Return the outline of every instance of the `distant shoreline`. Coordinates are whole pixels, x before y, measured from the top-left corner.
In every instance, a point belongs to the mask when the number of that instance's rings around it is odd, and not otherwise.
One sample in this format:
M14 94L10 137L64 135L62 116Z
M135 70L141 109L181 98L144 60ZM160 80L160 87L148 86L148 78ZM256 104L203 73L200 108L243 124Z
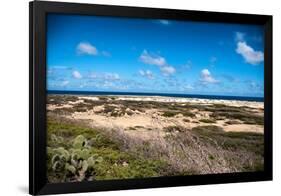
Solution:
M147 93L127 92L116 92L96 91L65 91L49 90L48 89L47 94L68 95L72 95L93 96L129 96L154 97L161 97L182 98L200 99L223 100L243 101L256 102L264 102L264 98L262 97L252 97L232 96L212 95L206 95L186 94L165 93Z

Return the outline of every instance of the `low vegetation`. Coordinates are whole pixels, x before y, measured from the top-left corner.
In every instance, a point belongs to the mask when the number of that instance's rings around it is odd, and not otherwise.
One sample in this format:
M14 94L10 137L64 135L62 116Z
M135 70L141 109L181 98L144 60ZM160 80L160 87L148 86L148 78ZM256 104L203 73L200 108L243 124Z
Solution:
M263 116L255 114L256 113L250 112L248 107L240 107L228 106L220 104L215 104L211 107L206 108L207 111L211 111L212 112L211 117L212 117L218 120L222 119L239 120L246 124L253 124L262 125L264 124L264 120Z
M263 125L264 123L263 116L251 112L251 108L245 106L241 107L229 106L222 104L205 105L193 104L188 104L182 105L178 103L172 103L158 102L146 101L141 103L137 101L120 100L116 100L116 97L99 96L97 100L85 99L79 100L77 96L57 95L49 95L46 103L62 107L63 103L70 102L74 103L80 101L70 107L65 107L57 108L52 112L65 115L75 112L86 112L94 108L94 107L104 105L104 110L97 112L114 117L118 117L126 115L130 116L137 112L144 113L148 109L166 109L162 111L162 116L167 118L176 116L181 114L185 117L195 118L196 110L200 111L204 111L211 112L210 117L212 119L201 119L200 122L211 123L215 123L216 120L229 120L229 125L236 121L240 121L245 124L252 124Z
M241 122L237 120L229 120L225 122L227 125L240 124L241 124Z
M165 137L167 141L170 145L173 153L173 162L175 162L179 171L192 171L192 173L200 174L228 172L259 171L263 170L263 160L264 156L263 151L264 147L263 142L263 135L256 133L234 132L225 132L221 127L210 125L206 126L198 126L191 129L185 129L181 127L171 127L167 128L171 133Z
M48 157L47 161L48 169L48 182L60 182L83 181L109 179L132 178L140 178L166 175L167 165L166 161L149 159L140 156L136 156L132 153L120 150L121 143L116 142L111 140L97 130L66 122L51 120L49 118L48 125L48 136L47 149Z
M178 112L170 111L167 111L163 112L162 116L167 117L173 117L178 114Z
M220 104L190 104L144 101L144 102L120 100L116 97L99 96L97 100L93 99L80 98L76 96L50 95L46 103L54 107L48 111L48 139L47 144L48 160L48 182L57 182L87 181L96 180L153 177L156 176L204 174L213 173L225 173L263 170L264 149L263 134L243 132L225 132L223 127L228 125L245 124L263 125L263 116L248 107L237 107ZM96 127L87 120L74 120L72 114L82 112L90 112L114 120L124 116L147 115L147 110L153 111L152 123L160 123L155 126L137 126L133 123L123 129L119 127L107 128ZM146 134L144 138L142 134Z
M183 132L184 130L184 128L179 126L167 126L169 127L165 127L162 129L166 132Z
M205 123L216 123L216 120L212 119L201 119L198 121Z

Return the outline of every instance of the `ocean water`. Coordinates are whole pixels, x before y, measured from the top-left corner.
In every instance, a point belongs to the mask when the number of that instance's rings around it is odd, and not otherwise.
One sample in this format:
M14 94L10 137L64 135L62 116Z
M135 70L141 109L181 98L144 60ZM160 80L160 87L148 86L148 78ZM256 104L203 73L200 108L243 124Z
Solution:
M261 97L252 97L236 96L232 96L212 95L207 95L187 94L183 94L163 93L146 93L126 92L115 92L95 91L63 91L49 90L48 89L47 94L58 94L63 95L61 94L74 95L122 95L141 96L161 96L170 97L189 98L209 99L229 100L249 101L263 102L265 98Z

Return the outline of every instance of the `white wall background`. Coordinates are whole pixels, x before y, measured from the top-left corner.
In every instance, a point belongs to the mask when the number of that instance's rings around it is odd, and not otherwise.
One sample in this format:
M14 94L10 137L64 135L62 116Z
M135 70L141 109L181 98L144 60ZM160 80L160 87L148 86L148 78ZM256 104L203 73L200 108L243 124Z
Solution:
M2 0L0 3L0 91L1 89L0 101L0 195L27 195L28 187L28 68L28 0ZM277 195L281 190L281 154L280 156L281 142L277 140L281 137L281 78L281 62L280 55L281 47L280 43L281 35L281 10L277 0L257 0L253 1L239 0L157 0L96 0L68 0L73 2L123 5L149 7L169 8L213 11L228 12L263 14L269 14L274 15L274 44L273 53L274 58L273 62L274 66L274 159L274 182L266 182L241 183L222 185L212 185L184 187L138 190L79 194L81 195L114 196L128 196L133 195L137 196L146 195L199 195L218 196L222 195L233 196L249 194L257 196L262 195Z

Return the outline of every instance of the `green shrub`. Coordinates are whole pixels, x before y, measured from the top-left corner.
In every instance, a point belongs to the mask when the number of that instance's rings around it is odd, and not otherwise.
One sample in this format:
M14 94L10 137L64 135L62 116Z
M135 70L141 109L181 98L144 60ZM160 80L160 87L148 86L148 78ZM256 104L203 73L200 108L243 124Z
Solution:
M185 129L183 127L179 126L167 126L169 127L165 127L162 129L166 132L176 132L174 131L183 132Z
M236 124L240 124L240 122L236 120L229 120L225 122L225 123L229 125Z
M188 119L183 119L184 122L190 122L190 120Z
M163 112L162 116L167 117L173 117L178 114L178 112L170 111L167 111Z
M48 167L47 174L49 182L61 182L84 181L108 179L137 178L158 176L162 176L167 170L168 164L164 161L156 160L145 158L141 156L137 156L128 152L121 151L118 143L112 141L94 129L88 128L81 126L49 120L47 125L48 131L47 163ZM65 143L64 147L60 147L60 143L56 143L58 137L62 137L64 143Z
M183 116L188 117L195 117L195 114L191 112L187 111L183 111L182 114Z
M205 123L216 123L216 120L212 119L201 119L198 121Z

